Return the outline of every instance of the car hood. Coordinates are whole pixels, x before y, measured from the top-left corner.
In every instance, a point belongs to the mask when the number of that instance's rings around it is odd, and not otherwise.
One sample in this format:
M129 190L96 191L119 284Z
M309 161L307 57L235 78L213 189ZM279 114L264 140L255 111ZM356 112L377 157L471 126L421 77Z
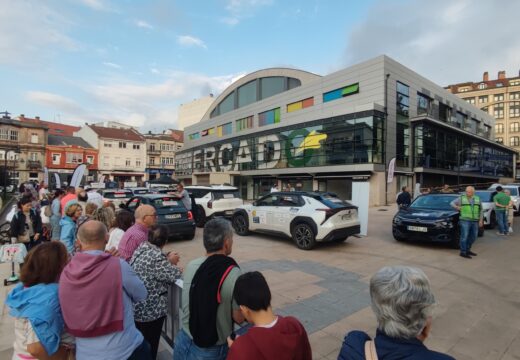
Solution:
M398 216L402 218L432 220L441 218L445 218L452 217L458 215L458 211L454 210L444 209L437 209L415 208L410 208L406 209L402 209L398 212L396 216Z

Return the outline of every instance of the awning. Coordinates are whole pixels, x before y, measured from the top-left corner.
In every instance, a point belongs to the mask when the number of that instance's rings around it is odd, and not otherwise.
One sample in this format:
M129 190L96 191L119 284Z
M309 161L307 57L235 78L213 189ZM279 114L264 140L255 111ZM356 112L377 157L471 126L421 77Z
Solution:
M142 173L123 173L117 172L113 172L109 174L115 176L143 176L146 174Z

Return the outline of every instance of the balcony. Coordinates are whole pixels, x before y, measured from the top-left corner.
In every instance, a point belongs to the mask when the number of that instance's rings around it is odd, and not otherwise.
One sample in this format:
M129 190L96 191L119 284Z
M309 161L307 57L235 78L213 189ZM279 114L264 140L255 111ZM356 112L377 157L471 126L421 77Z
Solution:
M162 152L158 149L153 148L155 149L153 149L149 148L147 150L147 154L150 155L160 155L161 153Z
M27 168L30 169L41 169L42 167L42 165L40 161L38 160L28 160L27 163Z

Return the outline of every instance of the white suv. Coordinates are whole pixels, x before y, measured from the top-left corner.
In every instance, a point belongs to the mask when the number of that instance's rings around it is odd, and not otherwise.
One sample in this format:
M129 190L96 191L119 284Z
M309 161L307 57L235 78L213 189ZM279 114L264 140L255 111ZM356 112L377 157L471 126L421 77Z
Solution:
M196 209L192 209L195 217L197 226L202 228L209 218L217 216L223 216L231 219L235 209L244 204L243 201L240 197L239 191L236 187L224 185L219 185L201 186L193 185L191 186L185 186L185 188L195 202Z
M299 249L310 250L319 242L334 241L344 241L349 236L360 233L360 223L358 219L357 207L346 201L339 199L334 193L314 192L293 192L275 192L261 198L252 204L244 205L236 210L232 219L233 228L238 235L246 235L251 231L276 234L291 237Z

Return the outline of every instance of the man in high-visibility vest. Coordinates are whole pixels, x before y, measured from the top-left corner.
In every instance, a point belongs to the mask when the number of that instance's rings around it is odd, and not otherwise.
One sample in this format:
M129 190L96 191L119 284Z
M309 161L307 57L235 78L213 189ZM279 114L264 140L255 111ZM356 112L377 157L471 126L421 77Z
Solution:
M483 215L481 201L478 196L474 195L475 191L474 187L468 186L466 189L466 194L459 197L451 202L451 206L458 210L460 213L459 221L460 231L460 256L466 258L470 259L478 254L471 251L471 248L477 237L479 228L483 226Z

